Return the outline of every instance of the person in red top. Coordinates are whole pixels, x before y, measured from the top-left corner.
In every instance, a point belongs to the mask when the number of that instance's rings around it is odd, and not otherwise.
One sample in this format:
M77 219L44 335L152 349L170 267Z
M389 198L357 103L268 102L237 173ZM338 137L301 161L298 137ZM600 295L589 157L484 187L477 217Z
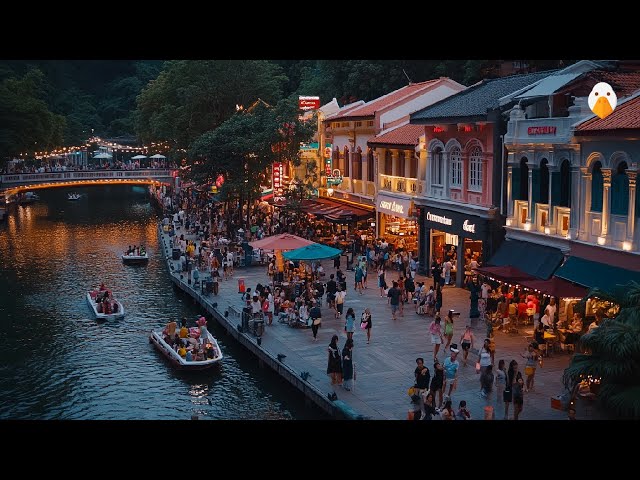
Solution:
M517 306L518 324L522 324L526 323L527 315L527 308L526 297L522 296L520 299L520 301Z

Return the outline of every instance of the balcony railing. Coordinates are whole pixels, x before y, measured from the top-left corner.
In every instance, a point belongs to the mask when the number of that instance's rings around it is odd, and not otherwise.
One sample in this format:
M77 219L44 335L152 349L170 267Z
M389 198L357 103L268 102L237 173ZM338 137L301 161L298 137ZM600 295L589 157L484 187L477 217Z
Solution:
M425 187L423 182L419 182L417 179L413 178L385 175L379 175L380 179L380 189L391 192L402 193L413 196L421 194Z

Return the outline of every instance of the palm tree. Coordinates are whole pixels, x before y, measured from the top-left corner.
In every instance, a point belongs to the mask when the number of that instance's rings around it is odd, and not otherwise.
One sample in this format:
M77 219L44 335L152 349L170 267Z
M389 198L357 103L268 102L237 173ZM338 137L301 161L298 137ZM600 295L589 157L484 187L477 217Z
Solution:
M582 378L586 378L590 375L594 378L600 378L600 389L598 393L598 399L604 410L618 418L640 418L640 284L633 281L624 287L619 287L608 293L594 288L588 294L614 303L620 305L620 311L615 318L606 320L597 328L582 337L580 341L581 345L587 353L576 353L564 373L563 380L566 387L572 389Z

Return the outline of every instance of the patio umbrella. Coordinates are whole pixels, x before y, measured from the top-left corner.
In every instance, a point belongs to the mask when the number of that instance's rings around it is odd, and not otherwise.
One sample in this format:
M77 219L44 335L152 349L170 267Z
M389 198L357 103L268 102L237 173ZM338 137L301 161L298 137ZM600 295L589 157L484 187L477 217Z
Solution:
M112 158L112 155L107 153L101 153L96 155L92 158L101 159L108 159Z
M159 154L155 154L148 158L157 159L165 159L167 158L163 155Z
M294 261L314 261L334 258L342 254L341 250L320 244L311 244L285 253L283 254L284 258Z
M309 245L313 245L314 242L292 234L284 234L273 235L250 243L253 248L258 248L264 250L292 250Z
M147 156L143 155L138 155L131 157L132 160L136 160L143 159L147 158Z

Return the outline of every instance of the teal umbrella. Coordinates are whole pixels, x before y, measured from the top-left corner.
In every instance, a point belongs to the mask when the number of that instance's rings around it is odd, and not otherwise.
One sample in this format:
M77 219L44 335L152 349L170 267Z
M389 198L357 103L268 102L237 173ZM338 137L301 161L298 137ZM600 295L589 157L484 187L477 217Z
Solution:
M334 258L342 254L341 250L320 244L312 244L284 253L282 256L288 260L295 261L313 261Z

